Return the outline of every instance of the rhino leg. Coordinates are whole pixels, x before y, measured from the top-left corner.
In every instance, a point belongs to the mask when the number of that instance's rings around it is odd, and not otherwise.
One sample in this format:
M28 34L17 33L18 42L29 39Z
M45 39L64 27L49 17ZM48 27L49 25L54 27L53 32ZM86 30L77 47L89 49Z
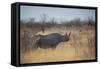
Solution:
M51 48L54 49L55 49L57 45L52 45Z

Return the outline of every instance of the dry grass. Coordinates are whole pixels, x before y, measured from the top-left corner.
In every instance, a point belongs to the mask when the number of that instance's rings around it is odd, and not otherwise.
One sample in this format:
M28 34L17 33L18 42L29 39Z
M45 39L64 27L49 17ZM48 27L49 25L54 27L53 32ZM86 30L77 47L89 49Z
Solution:
M93 29L81 29L81 31L78 29L73 29L75 28L70 29L62 28L48 28L50 29L46 29L45 33L43 33L40 31L39 31L36 33L32 34L35 30L33 30L31 34L30 33L30 36L35 35L41 34L44 35L51 33L55 33L56 32L61 34L65 34L67 31L67 33L71 32L70 40L67 42L63 42L59 43L56 49L42 49L38 48L37 50L32 50L28 52L23 52L21 51L20 57L21 63L34 63L49 62L53 62L64 61L68 61L83 60L90 60L95 59L95 30Z

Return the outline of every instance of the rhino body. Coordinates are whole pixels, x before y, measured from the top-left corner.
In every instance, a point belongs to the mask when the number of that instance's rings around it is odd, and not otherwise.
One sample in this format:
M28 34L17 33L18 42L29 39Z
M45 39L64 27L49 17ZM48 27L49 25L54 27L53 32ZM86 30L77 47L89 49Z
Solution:
M60 42L64 42L69 40L70 33L69 35L65 34L67 35L62 35L58 33L51 33L53 34L43 35L38 35L34 37L37 39L35 44L37 47L38 49L38 47L41 48L45 49L50 48L56 48L56 47Z

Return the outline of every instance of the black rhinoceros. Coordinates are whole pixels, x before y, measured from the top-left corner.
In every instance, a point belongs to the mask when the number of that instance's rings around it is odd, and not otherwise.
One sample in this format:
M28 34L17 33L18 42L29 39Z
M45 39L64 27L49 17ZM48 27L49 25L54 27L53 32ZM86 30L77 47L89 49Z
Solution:
M50 33L52 34L44 35L37 35L32 38L35 40L36 40L35 46L38 48L38 47L41 48L45 49L50 48L56 48L57 45L61 42L69 41L70 35L72 33L70 33L67 35L68 34L62 35L58 33Z

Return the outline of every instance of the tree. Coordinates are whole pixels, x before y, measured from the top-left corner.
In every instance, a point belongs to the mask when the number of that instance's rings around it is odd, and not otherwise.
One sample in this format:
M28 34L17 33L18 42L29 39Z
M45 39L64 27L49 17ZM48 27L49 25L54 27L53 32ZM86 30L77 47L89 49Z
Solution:
M43 15L40 15L41 27L42 32L44 33L45 31L46 25L47 15L45 14L41 14Z
M28 28L32 28L34 21L35 23L35 18L30 18L28 22L27 21L27 26Z
M91 26L95 24L95 23L92 16L90 17L88 17L87 20L88 25L92 25Z
M54 16L51 20L51 24L56 24L56 23Z

